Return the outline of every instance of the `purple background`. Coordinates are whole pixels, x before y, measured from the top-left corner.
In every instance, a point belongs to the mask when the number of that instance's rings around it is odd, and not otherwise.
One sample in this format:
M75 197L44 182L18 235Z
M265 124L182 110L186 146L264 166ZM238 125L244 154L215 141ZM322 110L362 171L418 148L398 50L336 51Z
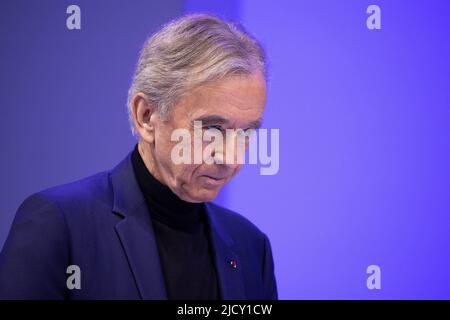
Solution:
M77 179L112 167L131 150L135 142L129 131L126 110L126 95L139 50L145 38L163 23L186 12L207 11L240 22L265 45L270 65L269 93L264 128L280 128L280 172L274 176L260 176L258 166L247 166L224 190L216 201L242 213L269 235L273 247L280 299L355 299L450 298L450 260L448 247L450 243L450 2L442 1L192 1L173 0L155 1L22 0L0 2L1 162L0 247L4 242L17 207L26 196L41 189ZM66 9L71 3L81 6L82 31L69 31L66 27ZM366 7L371 4L380 5L382 15L382 29L373 31L366 29ZM366 267L373 264L381 266L382 290L368 290L366 286Z

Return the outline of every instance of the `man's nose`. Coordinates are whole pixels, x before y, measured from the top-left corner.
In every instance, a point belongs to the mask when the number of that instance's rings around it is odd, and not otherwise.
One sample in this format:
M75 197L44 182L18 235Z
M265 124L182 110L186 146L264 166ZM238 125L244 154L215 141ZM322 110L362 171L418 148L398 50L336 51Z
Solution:
M246 145L241 143L237 138L237 134L236 133L232 134L228 134L224 140L223 146L215 149L212 156L214 157L214 163L224 165L233 169L242 165L245 155Z

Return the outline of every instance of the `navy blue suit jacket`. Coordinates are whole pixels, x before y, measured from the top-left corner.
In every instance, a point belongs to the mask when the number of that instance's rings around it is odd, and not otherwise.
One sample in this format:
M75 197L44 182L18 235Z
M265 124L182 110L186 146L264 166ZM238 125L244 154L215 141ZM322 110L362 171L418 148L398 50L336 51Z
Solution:
M129 155L111 171L103 172L76 182L48 189L28 197L19 208L0 256L0 299L168 299L154 234L148 208L134 175ZM277 299L277 292L271 248L267 236L241 215L211 203L206 203L207 219L211 233L211 242L221 295L222 299ZM77 265L80 269L81 289L68 289L66 282L71 273L66 273L68 265Z

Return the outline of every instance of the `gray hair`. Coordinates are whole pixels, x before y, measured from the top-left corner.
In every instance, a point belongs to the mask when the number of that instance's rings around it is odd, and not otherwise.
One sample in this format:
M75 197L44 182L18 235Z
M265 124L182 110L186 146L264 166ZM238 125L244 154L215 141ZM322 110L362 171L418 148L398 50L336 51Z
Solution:
M236 25L207 14L192 14L180 18L169 23L153 35L144 43L128 93L128 110L132 133L136 134L133 122L131 108L131 100L136 93L142 92L155 107L162 119L166 119L172 107L186 94L195 87L233 75L243 75L252 74L259 71L265 76L266 71L264 51L259 43L244 30Z

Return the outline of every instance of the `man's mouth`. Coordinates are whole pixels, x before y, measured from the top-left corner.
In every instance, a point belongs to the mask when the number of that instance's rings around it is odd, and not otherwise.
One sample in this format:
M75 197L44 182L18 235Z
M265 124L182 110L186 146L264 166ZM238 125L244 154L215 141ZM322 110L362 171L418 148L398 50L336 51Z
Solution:
M207 186L214 188L219 187L224 184L225 180L226 182L227 177L204 175L200 176L202 177L206 187L209 187Z
M216 181L222 181L226 179L228 177L224 176L219 176L203 175L206 177Z

